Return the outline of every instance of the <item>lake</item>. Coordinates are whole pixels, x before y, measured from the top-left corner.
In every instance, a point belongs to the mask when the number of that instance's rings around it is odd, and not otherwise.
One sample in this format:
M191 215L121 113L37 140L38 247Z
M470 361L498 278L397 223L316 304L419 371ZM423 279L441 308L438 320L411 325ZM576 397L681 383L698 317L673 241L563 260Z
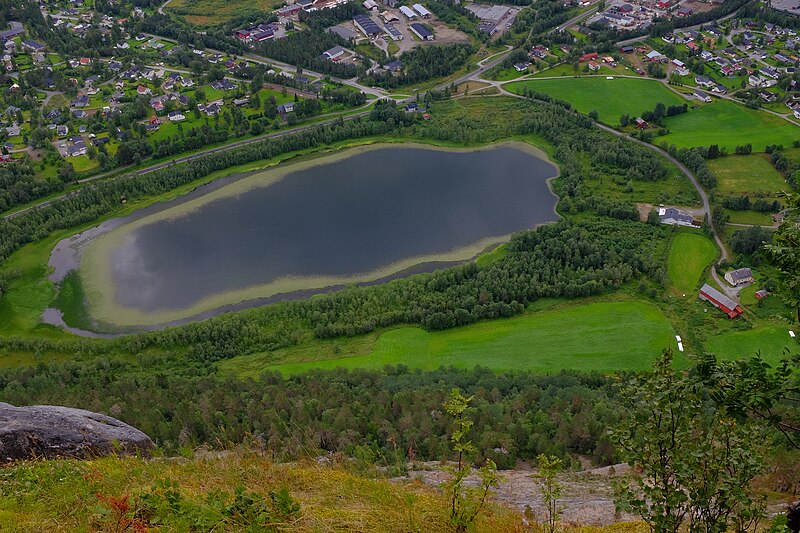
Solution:
M244 177L208 192L162 205L150 213L119 220L94 234L82 252L80 271L92 315L104 322L126 326L165 323L259 299L382 279L427 266L468 260L489 246L507 239L511 233L555 220L556 198L547 181L557 175L557 168L534 149L518 142L471 150L447 150L418 145L382 145L348 150L302 163L283 165Z

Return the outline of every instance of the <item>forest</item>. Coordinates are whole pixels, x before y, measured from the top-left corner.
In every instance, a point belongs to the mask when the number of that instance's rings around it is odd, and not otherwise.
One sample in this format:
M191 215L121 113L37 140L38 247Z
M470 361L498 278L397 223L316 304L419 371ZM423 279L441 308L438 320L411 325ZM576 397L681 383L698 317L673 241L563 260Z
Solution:
M321 31L306 31L292 34L283 39L265 41L259 44L258 51L265 56L302 68L306 68L324 74L344 79L356 77L365 71L365 67L351 64L329 61L322 56L323 52L336 46L350 46L347 41L335 34Z
M615 397L613 379L601 376L566 374L548 377L524 373L498 374L485 369L470 370L442 369L430 372L411 371L401 366L380 371L313 372L285 379L276 374L265 374L254 380L220 376L212 368L180 359L141 357L138 363L98 359L12 370L0 370L0 398L15 405L46 404L70 405L111 414L146 432L170 455L203 444L227 444L255 440L281 460L329 452L341 452L350 456L369 454L377 464L409 459L436 460L448 454L450 420L441 407L453 386L475 397L475 443L488 455L475 458L479 464L484 456L492 458L502 468L512 468L517 460L533 459L540 453L555 454L570 462L569 454L585 455L604 465L613 460L613 452L604 430L621 418L620 403ZM157 405L159 409L141 409L143 405Z
M422 82L432 79L447 76L455 72L466 64L470 57L476 50L474 45L457 43L432 46L423 46L401 53L400 58L404 65L402 73L396 75L390 72L366 74L359 79L363 84L377 86L389 89Z

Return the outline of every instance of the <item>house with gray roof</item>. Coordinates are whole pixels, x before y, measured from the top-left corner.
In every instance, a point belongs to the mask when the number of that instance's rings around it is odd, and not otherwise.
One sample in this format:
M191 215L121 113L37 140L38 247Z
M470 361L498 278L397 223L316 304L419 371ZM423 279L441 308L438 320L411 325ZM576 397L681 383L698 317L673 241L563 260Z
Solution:
M724 275L726 281L733 286L736 286L752 282L754 280L752 272L750 268L742 268L734 270L728 272Z

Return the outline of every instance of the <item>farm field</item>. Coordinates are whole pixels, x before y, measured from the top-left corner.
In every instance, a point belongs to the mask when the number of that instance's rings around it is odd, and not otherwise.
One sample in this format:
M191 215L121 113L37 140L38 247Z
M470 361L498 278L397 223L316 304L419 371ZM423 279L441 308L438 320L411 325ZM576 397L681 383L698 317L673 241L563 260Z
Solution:
M682 232L675 236L671 245L668 263L668 275L673 288L680 293L693 293L698 284L705 268L720 254L714 242L705 236L698 233Z
M270 11L281 2L274 0L255 0L254 2L238 0L171 0L164 10L183 17L190 23L202 26L220 24L246 12L254 10L263 11Z
M368 368L379 369L388 364L403 364L413 368L434 369L443 366L470 368L478 365L498 370L529 370L545 373L558 372L565 369L605 372L646 369L664 348L674 345L674 332L671 325L655 304L643 301L629 300L576 305L572 301L568 307L533 312L514 318L484 322L452 330L433 332L414 327L392 329L380 334L375 341L349 346L352 350L340 349L333 359L269 365L270 360L261 355L240 357L220 363L223 371L241 374L257 374L265 370L276 370L286 374L298 373L315 368ZM310 345L303 351L305 359L309 357Z
M707 341L707 351L716 355L721 359L728 360L752 356L760 352L764 360L774 365L785 357L784 350L790 349L790 353L797 353L798 347L798 342L788 335L789 325L764 325L752 330L725 333L711 338Z
M717 191L723 194L736 194L761 192L776 193L788 187L784 179L780 174L764 156L758 155L733 155L707 161L708 167L718 178Z
M548 79L514 82L504 85L505 89L521 95L523 89L528 88L545 93L569 102L579 111L586 114L594 110L598 112L600 120L610 125L618 126L620 115L627 114L637 117L644 111L653 109L660 102L668 106L686 104L687 100L673 92L657 81L631 78L616 78L611 80L601 77L590 77L555 79Z
M677 116L667 118L666 124L671 133L656 139L657 144L664 142L681 147L705 146L716 144L727 149L729 153L733 153L737 145L752 144L753 152L764 152L766 145L777 144L791 146L793 141L800 138L800 128L781 118L762 111L750 109L736 103L725 100L718 100L713 103Z
M774 224L770 213L764 213L752 210L738 210L724 209L725 214L729 216L729 223L734 224L742 224L751 225L770 226Z

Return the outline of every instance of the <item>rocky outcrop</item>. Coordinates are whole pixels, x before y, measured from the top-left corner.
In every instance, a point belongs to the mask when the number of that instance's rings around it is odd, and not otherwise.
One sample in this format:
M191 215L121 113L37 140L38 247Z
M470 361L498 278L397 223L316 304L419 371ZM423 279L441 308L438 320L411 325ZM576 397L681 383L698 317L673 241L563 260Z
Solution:
M19 407L0 402L0 463L28 459L77 458L88 458L114 454L136 454L147 455L154 447L153 441L143 432L116 419L100 414L84 410L57 406L41 406Z
M787 525L788 529L794 533L800 532L800 500L789 507L787 514Z

